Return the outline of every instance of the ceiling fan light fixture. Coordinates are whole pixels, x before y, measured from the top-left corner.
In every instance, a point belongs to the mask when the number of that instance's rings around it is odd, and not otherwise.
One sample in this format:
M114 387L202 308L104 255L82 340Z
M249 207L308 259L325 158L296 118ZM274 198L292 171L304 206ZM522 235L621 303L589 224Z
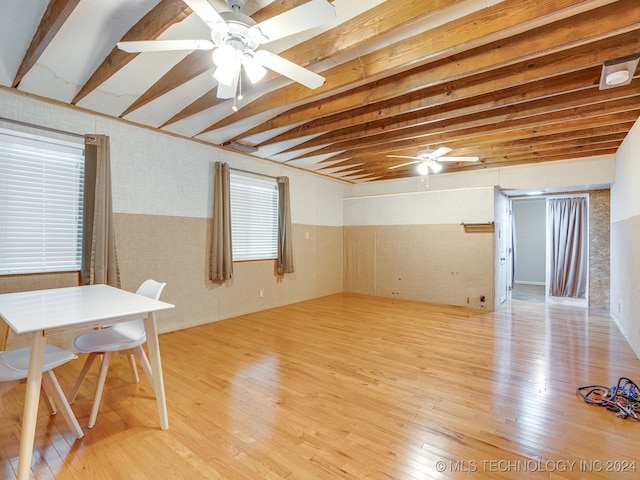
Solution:
M236 66L239 58L239 53L235 47L228 44L224 44L214 49L212 53L212 59L217 68L231 68Z
M220 83L228 86L232 85L234 78L234 69L229 67L217 67L213 75L214 78Z
M421 175L427 175L429 171L429 163L425 161L424 161L420 163L419 163L417 167L418 173Z
M247 32L247 36L254 42L259 45L269 42L269 38L265 36L259 27L251 26Z
M250 81L254 84L258 83L266 74L266 69L251 55L245 53L242 58L242 64L248 77Z

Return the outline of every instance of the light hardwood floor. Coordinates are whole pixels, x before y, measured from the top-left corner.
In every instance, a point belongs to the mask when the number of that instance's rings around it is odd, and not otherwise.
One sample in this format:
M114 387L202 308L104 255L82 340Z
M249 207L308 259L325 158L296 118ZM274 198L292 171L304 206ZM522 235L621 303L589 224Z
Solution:
M134 386L124 357L113 360L96 425L76 442L61 418L49 417L41 406L37 432L33 479L218 479L313 480L466 478L561 479L639 478L640 465L634 466L640 450L640 422L618 418L610 411L584 403L576 394L576 387L591 384L614 385L621 376L640 379L640 363L606 312L514 300L495 313L346 294L340 294L160 336L171 429L160 431L154 402L145 376ZM0 421L0 478L15 478L24 385L4 396ZM83 428L88 421L93 385L87 381L73 406ZM64 390L69 391L82 364L82 358L56 370Z

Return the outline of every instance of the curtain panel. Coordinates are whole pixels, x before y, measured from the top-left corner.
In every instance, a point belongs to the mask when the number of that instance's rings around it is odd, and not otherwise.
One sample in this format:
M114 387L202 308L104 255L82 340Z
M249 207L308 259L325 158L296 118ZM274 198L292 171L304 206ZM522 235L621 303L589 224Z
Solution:
M547 199L550 234L550 277L549 294L558 297L586 298L588 259L587 242L588 212L587 199L581 197Z
M81 278L81 285L98 284L105 284L120 288L120 276L116 250L115 233L113 225L113 219L109 137L104 135L85 135L85 168L84 191L83 244Z
M230 191L230 170L227 163L215 162L213 194L213 228L209 269L209 277L211 281L219 282L231 279L233 275L233 266L231 224Z
M294 273L292 246L292 237L290 208L289 177L277 177L278 193L278 243L277 274Z

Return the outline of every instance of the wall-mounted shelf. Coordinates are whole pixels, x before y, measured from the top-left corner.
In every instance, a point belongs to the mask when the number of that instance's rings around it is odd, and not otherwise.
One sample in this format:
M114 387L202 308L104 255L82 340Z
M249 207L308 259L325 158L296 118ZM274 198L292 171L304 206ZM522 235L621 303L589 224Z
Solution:
M466 233L493 233L495 230L495 226L494 222L480 223L464 223L464 222L460 224L463 226Z

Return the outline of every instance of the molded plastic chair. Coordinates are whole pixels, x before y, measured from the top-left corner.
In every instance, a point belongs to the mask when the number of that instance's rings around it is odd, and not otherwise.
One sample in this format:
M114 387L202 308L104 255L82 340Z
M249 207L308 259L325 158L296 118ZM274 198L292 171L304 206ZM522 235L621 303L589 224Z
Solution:
M102 355L102 359L89 421L88 428L92 428L95 424L111 356L115 353L128 355L130 367L136 384L139 380L135 359L139 361L152 387L154 386L150 364L142 346L146 341L146 334L143 320L134 320L127 322L119 323L106 328L84 332L76 336L72 342L72 347L76 352L89 354L70 395L69 402L73 402L96 356ZM158 300L166 284L149 279L142 283L136 293Z
M56 413L56 406L60 411L63 417L78 439L83 437L83 432L52 370L78 357L75 354L67 350L47 344L45 349L42 378L42 389L46 395L45 400L52 414ZM27 378L30 353L30 347L0 352L0 397L16 385Z

